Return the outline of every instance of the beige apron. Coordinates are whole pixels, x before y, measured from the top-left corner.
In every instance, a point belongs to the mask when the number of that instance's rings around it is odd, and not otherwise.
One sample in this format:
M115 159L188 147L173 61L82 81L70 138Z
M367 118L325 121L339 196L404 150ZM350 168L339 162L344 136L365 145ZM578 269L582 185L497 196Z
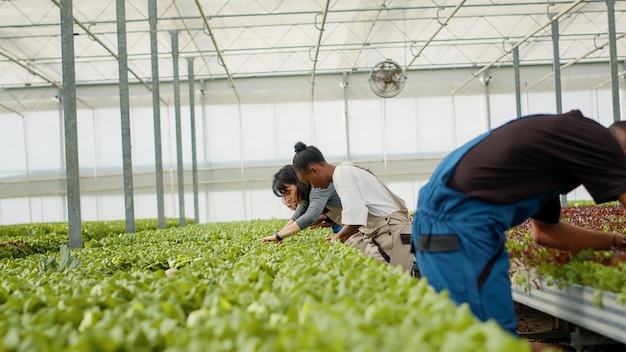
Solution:
M342 208L337 206L326 205L325 208L329 209L327 210L329 211L324 214L330 219L337 224L341 225L341 216Z
M385 217L375 216L368 212L367 224L359 229L363 239L356 237L355 241L362 241L363 243L357 245L364 247L364 254L382 262L400 266L405 270L410 272L413 268L414 258L411 241L411 230L412 226L407 209L403 200L395 194L383 183L377 177L378 181L384 186L394 199L400 210L393 213ZM357 165L353 165L369 172L376 177L371 171Z
M365 253L366 244L363 240L363 235L361 232L357 232L346 240L344 243L352 246L358 249L362 252ZM341 207L333 206L326 205L326 207L329 211L325 215L338 224L342 224L341 219L341 215L342 209Z

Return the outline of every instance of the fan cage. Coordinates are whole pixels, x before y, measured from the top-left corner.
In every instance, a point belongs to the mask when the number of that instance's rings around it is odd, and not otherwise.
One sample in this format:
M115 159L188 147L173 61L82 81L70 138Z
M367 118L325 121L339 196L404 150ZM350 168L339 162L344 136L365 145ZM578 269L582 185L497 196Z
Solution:
M374 94L384 98L388 98L396 96L403 88L406 80L406 76L402 68L395 62L391 60L385 60L374 66L370 72L369 77L369 85Z

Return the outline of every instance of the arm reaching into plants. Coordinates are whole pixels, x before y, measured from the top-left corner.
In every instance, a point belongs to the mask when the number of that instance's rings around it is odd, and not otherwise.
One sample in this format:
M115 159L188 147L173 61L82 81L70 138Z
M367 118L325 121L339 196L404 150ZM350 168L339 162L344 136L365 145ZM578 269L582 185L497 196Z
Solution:
M596 250L609 250L615 247L621 248L621 243L625 236L623 235L587 229L561 221L554 224L534 219L531 219L533 236L534 241L542 245L552 248L576 252L585 249L590 248Z
M626 249L622 244L626 236L622 234L612 233L602 231L587 229L568 223L561 221L553 224L535 219L531 219L533 235L533 239L539 244L556 249L567 250L575 252L589 248L596 250L606 250L617 249L622 250ZM626 192L617 197L622 206L626 208Z
M326 238L327 242L328 241L340 240L342 242L344 242L353 235L359 231L360 225L344 225L340 232Z
M290 220L281 230L277 232L281 239L286 238L302 230L294 220ZM266 236L258 240L262 243L267 242L279 242L278 238L274 235Z

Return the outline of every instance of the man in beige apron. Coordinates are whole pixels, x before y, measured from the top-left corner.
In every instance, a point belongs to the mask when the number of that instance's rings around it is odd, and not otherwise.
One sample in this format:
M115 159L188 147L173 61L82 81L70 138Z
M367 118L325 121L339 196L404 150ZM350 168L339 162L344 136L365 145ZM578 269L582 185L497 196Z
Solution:
M385 263L400 266L407 271L414 270L414 256L412 249L410 230L411 226L408 211L403 200L390 191L377 177L367 170L347 162L335 166L327 163L319 149L313 146L306 146L300 142L296 146L296 154L293 160L293 165L299 179L304 182L309 183L314 187L325 188L332 182L342 202L342 231L326 239L331 240L339 240L359 248L368 256Z

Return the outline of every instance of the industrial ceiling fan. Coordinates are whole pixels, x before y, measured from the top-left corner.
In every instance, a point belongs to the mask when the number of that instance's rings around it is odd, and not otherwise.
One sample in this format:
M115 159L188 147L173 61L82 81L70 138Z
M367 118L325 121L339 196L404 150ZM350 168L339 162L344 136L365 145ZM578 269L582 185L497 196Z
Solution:
M377 95L383 98L388 98L393 97L400 93L404 86L406 81L406 76L403 69L394 61L390 59L385 59L387 60L378 63L372 68L369 74L369 84L372 91Z

